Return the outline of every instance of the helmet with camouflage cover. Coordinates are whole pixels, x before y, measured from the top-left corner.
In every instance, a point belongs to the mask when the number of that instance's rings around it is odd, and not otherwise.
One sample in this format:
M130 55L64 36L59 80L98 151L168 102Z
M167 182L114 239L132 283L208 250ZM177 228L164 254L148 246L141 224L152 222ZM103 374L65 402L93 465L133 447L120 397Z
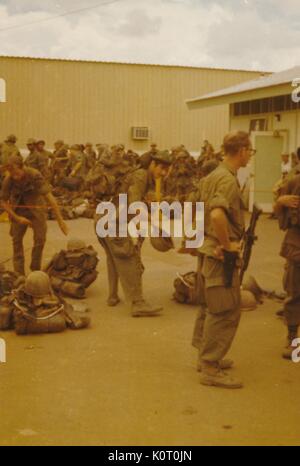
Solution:
M67 250L70 251L76 251L81 250L86 248L86 245L84 241L80 239L76 238L71 238L67 243Z
M162 150L164 151L159 151L155 154L151 156L152 160L153 160L158 163L165 165L171 165L172 161L168 150Z
M52 291L49 277L46 272L40 271L32 271L28 276L25 281L24 292L34 298L41 298L48 295L52 294Z

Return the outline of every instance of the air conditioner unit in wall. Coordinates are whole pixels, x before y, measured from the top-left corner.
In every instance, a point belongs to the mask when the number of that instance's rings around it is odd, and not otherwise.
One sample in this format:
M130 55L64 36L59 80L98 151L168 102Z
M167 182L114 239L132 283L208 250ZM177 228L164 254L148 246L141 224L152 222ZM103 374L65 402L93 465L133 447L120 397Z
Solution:
M132 139L137 140L148 140L150 137L150 132L148 127L132 127Z

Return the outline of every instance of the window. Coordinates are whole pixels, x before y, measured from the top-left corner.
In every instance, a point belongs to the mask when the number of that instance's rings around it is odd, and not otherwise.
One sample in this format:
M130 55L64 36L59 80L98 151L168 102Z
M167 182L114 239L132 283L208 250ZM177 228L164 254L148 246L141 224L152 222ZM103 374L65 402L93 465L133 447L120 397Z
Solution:
M235 103L233 106L233 112L234 116L238 116L258 114L265 113L287 111L298 109L300 109L300 102L298 103L293 102L290 94L267 98L254 100Z

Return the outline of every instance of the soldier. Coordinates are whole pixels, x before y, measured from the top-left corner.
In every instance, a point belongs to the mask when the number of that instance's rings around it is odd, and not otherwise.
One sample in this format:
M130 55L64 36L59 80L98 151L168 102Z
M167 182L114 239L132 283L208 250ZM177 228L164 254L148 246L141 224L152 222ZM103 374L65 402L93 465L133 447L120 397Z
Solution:
M107 266L109 290L108 305L113 306L117 305L120 301L118 294L118 281L120 279L126 298L131 304L132 317L157 315L161 311L161 307L156 307L149 304L144 300L142 288L142 280L143 266L141 262L140 249L139 245L134 245L132 238L128 236L112 238L113 237L97 238L105 251L107 258ZM140 201L144 199L149 189L154 189L155 180L162 177L166 176L170 163L168 152L159 152L150 159L147 167L135 170L128 175L128 187L127 191L128 201L128 205L136 201ZM96 214L95 223L99 220L100 216Z
M64 144L64 140L59 140L54 143L54 150L51 157L51 163L50 167L51 175L51 183L55 186L59 185L62 180L66 175L66 169L69 161L68 152L68 145Z
M76 144L70 147L70 159L71 177L77 177L79 178L83 181L88 172L87 158L85 154L81 150L80 145Z
M189 193L193 188L193 179L195 175L194 165L189 154L185 151L181 151L177 153L177 154L175 159L172 164L171 169L168 174L166 181L166 194L173 196L180 201L183 202L186 198Z
M287 343L282 355L284 359L291 359L292 353L295 349L292 345L294 339L298 338L298 329L300 325L300 174L296 174L293 178L288 181L281 189L280 194L275 205L275 212L279 221L280 228L286 232L282 245L280 255L286 259L286 264L284 276L284 288L287 293L288 297L285 302L283 315L284 315L287 327Z
M92 143L87 142L85 146L85 152L87 160L87 163L88 169L92 169L95 167L96 161L96 153L93 149L93 147Z
M231 253L237 254L244 229L241 194L237 178L237 170L247 165L253 152L248 134L244 132L234 132L224 137L224 161L203 180L202 189L202 200L205 204L205 237L203 245L199 250L203 255L202 274L204 278L206 313L201 320L198 316L194 331L193 345L198 349L202 372L201 377L201 384L230 388L241 388L242 384L221 370L232 367L232 361L223 359L231 345L237 330L240 318L240 287L237 263L233 271L233 277L229 278L229 283L224 282L228 271L227 263L224 263L224 257Z
M48 173L48 160L49 159L45 158L44 154L38 151L37 152L36 145L37 143L35 139L31 138L27 140L27 147L29 151L29 152L24 162L27 167L33 168L39 171L42 175L46 173Z
M47 228L46 217L46 206L45 201L48 201L55 214L57 221L62 232L67 235L68 229L62 218L60 211L47 183L42 176L37 170L24 166L22 160L17 156L11 156L8 161L7 166L8 175L4 179L2 187L1 205L8 213L11 219L11 226L10 233L13 243L13 256L14 270L22 275L25 275L24 259L23 238L28 227L33 228L33 239L34 243L32 251L31 270L40 270L42 258L42 254L46 239L46 232Z
M6 165L6 164L8 160L11 155L20 155L20 153L18 147L16 146L17 138L15 135L9 135L6 139L2 145L1 150L1 158L0 165Z
M45 149L45 141L41 139L36 141L36 143L35 147L41 161L42 162L38 162L43 165L42 166L39 170L45 179L49 179L50 175L49 166L49 162L52 156L51 152L46 150Z

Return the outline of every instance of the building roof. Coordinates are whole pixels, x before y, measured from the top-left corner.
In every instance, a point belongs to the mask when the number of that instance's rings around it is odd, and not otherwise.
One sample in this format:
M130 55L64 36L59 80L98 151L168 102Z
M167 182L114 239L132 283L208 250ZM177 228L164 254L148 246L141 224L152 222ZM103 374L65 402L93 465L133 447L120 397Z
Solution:
M30 56L18 56L4 55L0 55L0 59L2 58L28 60L41 60L56 61L69 62L90 63L94 63L114 65L124 65L143 66L156 67L179 68L197 69L206 70L210 70L232 72L237 72L253 73L255 74L260 73L263 75L268 74L271 72L258 70L237 69L233 69L217 67L193 66L189 65L167 64L143 63L128 62L124 61L124 62L113 61L93 60L76 59L62 58L34 57Z
M223 89L207 94L195 98L189 99L185 102L192 108L200 108L213 105L217 105L234 102L254 99L263 97L264 91L269 90L269 88L277 88L277 89L274 95L279 95L287 84L290 86L294 79L300 79L300 66L297 66L290 69L269 75L265 76Z

